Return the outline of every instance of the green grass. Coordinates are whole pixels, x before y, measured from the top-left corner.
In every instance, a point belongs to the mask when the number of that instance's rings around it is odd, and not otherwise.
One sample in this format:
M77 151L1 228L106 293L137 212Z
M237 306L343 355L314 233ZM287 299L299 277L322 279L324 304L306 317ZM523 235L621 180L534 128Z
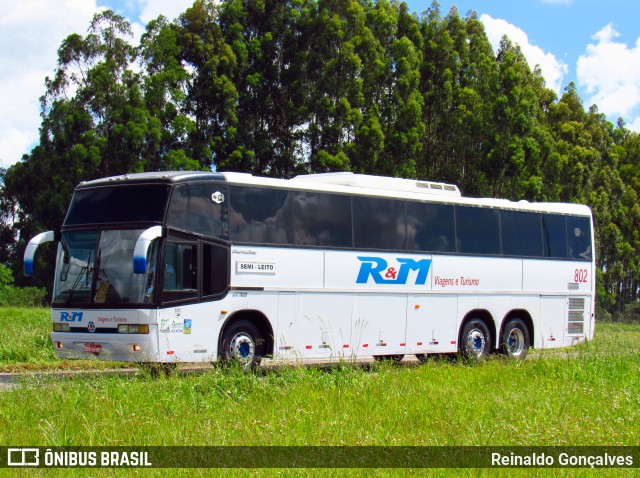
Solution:
M303 445L474 445L637 445L640 434L640 325L598 324L595 341L580 346L559 350L536 351L528 361L515 362L496 357L476 365L454 364L440 358L426 363L378 364L367 367L345 364L328 367L280 367L254 375L235 369L213 369L201 374L154 379L144 372L133 376L98 376L40 380L28 378L13 390L0 392L0 445L69 446L134 445ZM535 470L537 474L571 476L589 474L589 470ZM257 470L262 477L277 473L298 477L303 470ZM302 474L341 476L340 470L306 471ZM502 476L518 474L530 476L532 470L504 470L497 473ZM36 363L50 363L54 358L38 353ZM351 470L352 475L368 477L372 470ZM490 470L470 470L462 476L487 474ZM406 471L379 470L377 474L402 474ZM0 353L2 363L9 363L4 348ZM157 470L158 476L166 476L168 470ZM625 470L612 470L614 477Z
M44 371L49 370L78 370L112 368L122 368L131 364L89 360L60 360L57 356L50 339L52 326L50 309L40 308L0 308L0 327L3 339L0 343L0 372Z

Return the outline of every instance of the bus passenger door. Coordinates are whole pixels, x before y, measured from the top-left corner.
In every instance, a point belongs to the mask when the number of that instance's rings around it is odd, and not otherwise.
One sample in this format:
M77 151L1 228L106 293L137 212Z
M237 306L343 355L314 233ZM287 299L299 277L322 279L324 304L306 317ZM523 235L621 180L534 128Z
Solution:
M159 337L159 346L161 353L166 356L166 361L192 362L209 361L214 350L219 325L216 320L220 313L220 306L215 302L227 295L229 280L229 249L226 245L177 237L170 237L165 244L160 270L161 293L160 298L161 305L158 315Z

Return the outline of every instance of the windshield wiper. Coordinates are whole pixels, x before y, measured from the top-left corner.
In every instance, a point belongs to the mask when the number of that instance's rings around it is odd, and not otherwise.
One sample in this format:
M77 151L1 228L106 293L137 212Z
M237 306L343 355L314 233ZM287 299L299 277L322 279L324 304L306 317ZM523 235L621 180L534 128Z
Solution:
M67 300L67 305L70 306L74 294L77 289L79 284L81 281L82 277L87 271L87 266L83 266L80 271L80 272L77 276L71 288L69 289L68 290L69 294Z
M67 306L70 306L75 293L78 288L84 276L84 284L88 283L89 279L89 274L93 271L90 267L93 250L94 249L90 249L86 264L86 266L82 266L71 288L68 289L69 295L67 299Z
M117 303L120 299L120 295L108 278L104 269L101 268L101 249L98 249L92 275L92 286L91 295L93 303Z

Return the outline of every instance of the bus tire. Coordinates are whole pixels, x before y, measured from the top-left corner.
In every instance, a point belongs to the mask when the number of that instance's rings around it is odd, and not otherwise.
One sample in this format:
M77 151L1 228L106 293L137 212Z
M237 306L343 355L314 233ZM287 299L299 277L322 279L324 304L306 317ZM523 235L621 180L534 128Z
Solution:
M479 319L472 319L465 324L462 330L460 345L460 352L463 358L468 361L480 361L485 359L489 354L491 350L491 342L489 330L484 322Z
M428 354L415 354L415 356L420 362L424 362L423 363L428 361L430 357Z
M237 363L243 368L249 370L254 370L259 365L264 352L265 342L258 328L251 322L244 320L240 320L227 327L223 333L221 344L220 358L223 363Z
M505 325L502 333L501 350L503 354L510 358L518 360L522 360L526 358L530 344L529 330L524 322L520 319L510 319Z

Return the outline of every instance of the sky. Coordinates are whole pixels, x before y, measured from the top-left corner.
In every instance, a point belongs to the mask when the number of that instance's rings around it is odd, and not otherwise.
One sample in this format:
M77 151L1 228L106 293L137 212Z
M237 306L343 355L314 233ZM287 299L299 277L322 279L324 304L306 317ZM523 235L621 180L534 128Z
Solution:
M586 109L595 103L614 125L621 116L629 129L640 132L640 1L633 0L439 0L442 17L455 5L463 18L470 11L476 11L495 50L504 34L520 46L531 67L539 65L547 85L560 96L569 82L574 82ZM137 37L141 35L147 22L161 14L172 20L192 4L193 0L0 0L0 167L8 167L30 151L38 143L38 130L41 122L39 99L45 92L44 78L53 76L56 67L58 47L66 36L72 33L86 34L91 18L99 9L110 8L129 20ZM411 10L420 13L431 7L431 0L406 0Z

